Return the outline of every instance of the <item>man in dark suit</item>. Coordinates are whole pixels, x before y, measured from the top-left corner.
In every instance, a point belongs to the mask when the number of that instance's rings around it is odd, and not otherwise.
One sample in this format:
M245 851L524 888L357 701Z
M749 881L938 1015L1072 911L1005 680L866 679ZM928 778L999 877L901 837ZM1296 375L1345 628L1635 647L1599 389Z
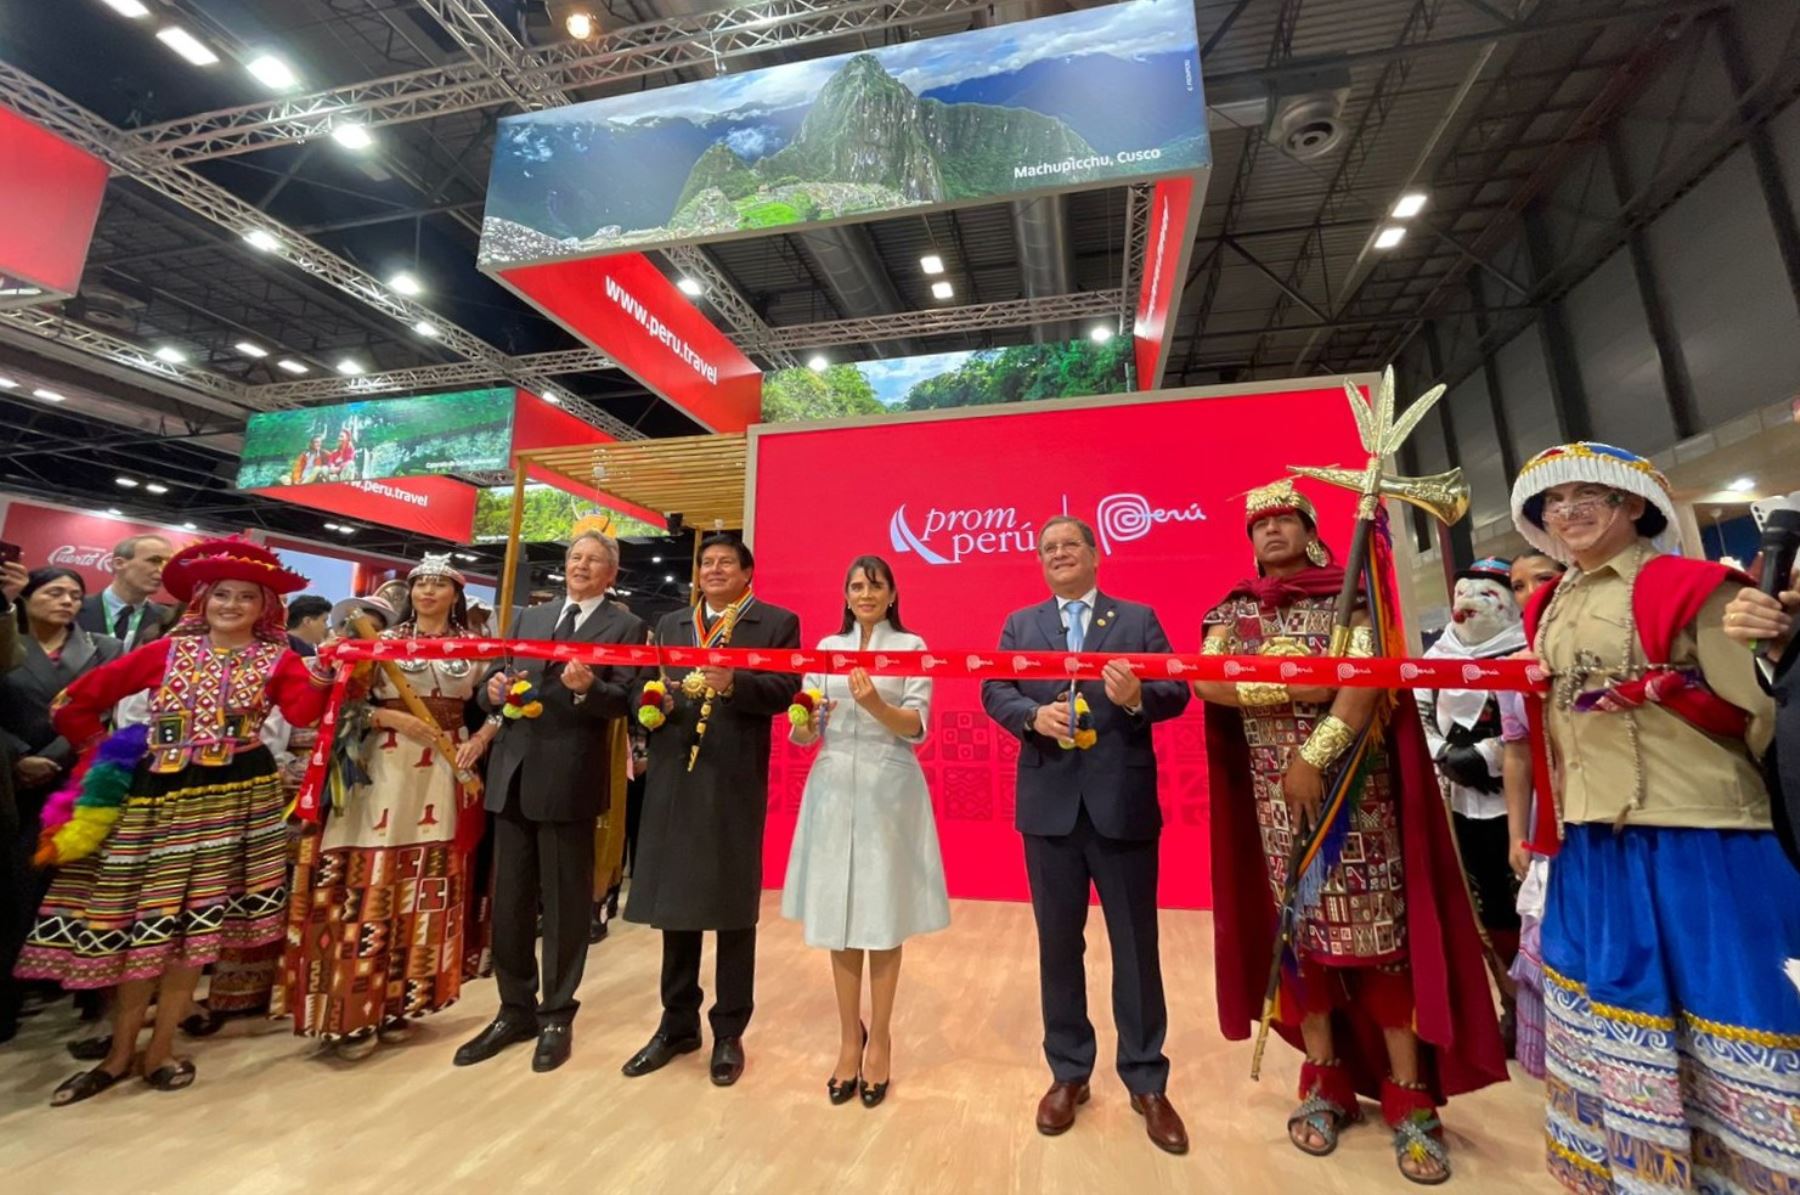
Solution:
M1067 686L1051 681L988 680L982 686L984 708L1001 727L1021 740L1016 795L1016 825L1021 834L1039 939L1040 981L1046 1055L1055 1080L1037 1107L1037 1128L1046 1135L1061 1134L1074 1124L1077 1105L1086 1101L1096 1052L1094 1031L1087 1015L1083 953L1090 881L1098 892L1114 960L1113 1009L1118 1038L1117 1068L1154 1144L1176 1154L1188 1149L1185 1128L1165 1094L1169 1063L1162 1052L1167 1020L1158 949L1157 890L1160 813L1151 726L1182 713L1190 697L1186 686L1172 681L1141 682L1123 660L1113 660L1100 677L1077 685L1090 708L1096 740L1088 749L1064 749L1060 742L1074 739ZM1092 527L1077 518L1062 515L1046 521L1039 534L1038 553L1053 599L1009 615L999 650L1165 653L1172 649L1153 610L1097 591L1097 545Z
M629 1078L645 1075L700 1047L700 968L703 931L717 934L714 1004L709 1015L714 1041L709 1073L715 1086L735 1084L746 1064L741 1039L753 1011L756 926L759 915L772 719L788 709L800 681L791 671L707 668L667 679L666 722L648 735L650 763L626 919L663 930L662 1017L655 1035L622 1069ZM701 601L694 609L670 613L659 622L655 641L660 645L784 649L770 654L773 665L799 646L799 619L793 612L759 601L750 591L755 561L748 547L732 536L714 535L702 543L698 564Z
M173 552L171 542L159 535L148 534L129 537L116 545L111 562L112 581L108 588L84 600L77 622L85 630L119 639L127 652L160 637L171 609L150 599L162 586L162 571Z
M1800 868L1800 662L1800 635L1795 635L1796 619L1800 617L1800 567L1795 568L1778 599L1753 588L1744 588L1725 610L1724 629L1729 637L1751 645L1760 653L1755 663L1758 679L1776 702L1774 735L1763 761L1775 830L1791 861Z
M610 772L608 720L626 715L635 669L525 659L491 671L480 698L498 732L488 763L485 807L493 817L496 878L493 905L493 958L502 1004L494 1021L454 1055L456 1066L485 1062L510 1044L537 1036L533 1070L553 1071L568 1059L579 985L587 952L594 865L594 834ZM517 639L641 645L645 637L641 621L604 598L618 571L618 546L611 538L591 531L573 541L565 558L566 598L524 610L510 634ZM506 719L500 716L510 682L522 675L535 685L544 710L535 718ZM543 952L541 999L534 942L541 908Z

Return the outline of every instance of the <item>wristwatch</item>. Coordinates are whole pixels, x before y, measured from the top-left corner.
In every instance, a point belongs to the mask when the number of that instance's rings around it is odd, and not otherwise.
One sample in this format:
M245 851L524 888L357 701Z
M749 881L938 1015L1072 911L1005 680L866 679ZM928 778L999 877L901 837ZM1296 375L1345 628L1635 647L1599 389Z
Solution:
M1024 733L1029 734L1035 732L1035 723L1038 713L1042 707L1041 705L1034 705L1031 709L1025 722L1024 729Z
M503 726L504 722L504 718L500 713L489 714L485 721L485 725L490 728L497 730Z

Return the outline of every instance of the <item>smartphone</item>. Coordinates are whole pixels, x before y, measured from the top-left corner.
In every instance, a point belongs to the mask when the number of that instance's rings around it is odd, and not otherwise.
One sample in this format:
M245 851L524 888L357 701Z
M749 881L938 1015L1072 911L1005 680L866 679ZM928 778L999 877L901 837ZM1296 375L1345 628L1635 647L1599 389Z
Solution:
M1774 511L1780 509L1800 509L1800 490L1783 497L1775 497L1764 499L1751 503L1750 510L1755 523L1759 531L1766 525L1769 515Z
M0 540L0 564L15 563L20 561L22 554L22 546Z

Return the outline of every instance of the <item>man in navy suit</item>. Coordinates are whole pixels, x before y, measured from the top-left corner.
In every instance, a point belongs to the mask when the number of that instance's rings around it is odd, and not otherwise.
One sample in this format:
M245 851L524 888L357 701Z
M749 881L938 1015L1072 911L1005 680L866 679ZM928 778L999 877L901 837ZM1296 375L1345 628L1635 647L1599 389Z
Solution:
M1088 749L1064 749L1059 742L1073 739L1066 685L1051 681L985 681L983 705L995 722L1020 740L1015 823L1021 833L1039 939L1040 983L1046 1054L1055 1081L1038 1105L1038 1131L1053 1136L1073 1126L1077 1105L1086 1102L1096 1052L1094 1031L1087 1015L1083 953L1090 881L1099 894L1114 962L1113 1009L1118 1038L1117 1068L1154 1144L1172 1153L1185 1153L1188 1143L1183 1123L1165 1095L1169 1064L1162 1052L1167 1020L1158 949L1157 890L1160 813L1151 726L1184 711L1190 692L1179 682L1141 682L1123 659L1108 662L1101 678L1077 683L1091 710L1096 742ZM1053 599L1009 615L999 650L1169 653L1169 642L1152 609L1098 592L1096 539L1092 527L1075 517L1059 516L1046 521L1039 534L1038 555Z

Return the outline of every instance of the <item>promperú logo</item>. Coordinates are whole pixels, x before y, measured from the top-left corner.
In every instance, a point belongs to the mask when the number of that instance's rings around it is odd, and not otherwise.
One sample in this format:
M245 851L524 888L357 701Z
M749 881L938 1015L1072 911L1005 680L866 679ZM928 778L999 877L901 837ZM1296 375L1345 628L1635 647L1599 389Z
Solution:
M904 503L890 516L889 539L895 552L917 554L924 562L935 565L956 565L972 558L1036 552L1036 524L1021 517L1015 506L927 507L922 517L911 517ZM1093 519L1101 550L1110 556L1119 545L1142 539L1163 524L1205 521L1207 516L1198 501L1171 508L1154 506L1143 494L1118 492L1099 498ZM1072 509L1066 494L1061 507L1065 513Z

